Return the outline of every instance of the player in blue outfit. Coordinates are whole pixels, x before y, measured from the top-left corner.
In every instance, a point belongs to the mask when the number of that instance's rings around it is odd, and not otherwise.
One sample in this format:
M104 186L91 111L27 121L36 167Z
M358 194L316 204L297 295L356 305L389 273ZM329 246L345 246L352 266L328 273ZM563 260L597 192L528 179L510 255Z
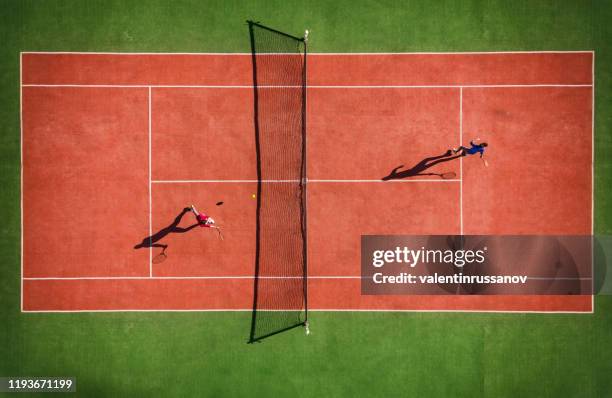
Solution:
M478 138L470 142L471 148L461 146L455 149L453 149L453 153L461 152L460 156L473 155L477 153L480 153L480 158L482 158L484 154L484 150L489 145L485 142L477 143L480 139Z

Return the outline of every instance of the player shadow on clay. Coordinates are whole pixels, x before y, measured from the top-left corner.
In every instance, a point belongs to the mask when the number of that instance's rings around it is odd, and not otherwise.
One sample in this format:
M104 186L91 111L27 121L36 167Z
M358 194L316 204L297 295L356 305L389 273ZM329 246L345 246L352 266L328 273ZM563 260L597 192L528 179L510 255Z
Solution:
M424 173L424 171L440 163L450 161L463 156L461 153L455 156L451 156L453 151L449 150L442 155L425 158L409 169L397 172L397 171L405 166L401 165L395 168L386 176L381 179L384 181L408 178L416 176L433 175L442 176L442 173Z
M199 225L197 222L194 224L186 228L178 227L183 217L186 213L191 212L191 208L184 208L174 220L171 224L164 228L160 230L154 234L143 239L142 242L134 246L134 249L147 248L158 247L162 248L162 254L167 249L168 245L167 244L157 243L162 239L171 233L184 233L189 231Z

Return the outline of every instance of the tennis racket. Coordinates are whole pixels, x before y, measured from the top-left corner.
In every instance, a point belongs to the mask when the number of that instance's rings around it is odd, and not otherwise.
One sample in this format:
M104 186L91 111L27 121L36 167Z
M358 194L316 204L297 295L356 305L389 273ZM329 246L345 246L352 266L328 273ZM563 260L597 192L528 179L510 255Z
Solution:
M217 230L219 239L224 240L221 230L221 228L217 226L214 226L216 227L212 227L215 228Z

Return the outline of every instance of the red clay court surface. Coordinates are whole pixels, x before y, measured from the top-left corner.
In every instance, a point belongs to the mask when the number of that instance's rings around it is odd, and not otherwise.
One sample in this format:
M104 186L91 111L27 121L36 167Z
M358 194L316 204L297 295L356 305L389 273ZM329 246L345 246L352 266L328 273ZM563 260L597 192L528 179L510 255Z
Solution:
M22 311L220 310L252 310L255 242L256 180L251 54L143 54L21 53L22 144ZM365 234L548 234L588 235L592 234L593 52L509 53L389 54L310 54L308 60L308 105L307 109L309 310L329 310L593 312L592 296L360 296L360 235ZM488 169L474 156L436 166L438 172L454 171L458 176L450 181L432 177L384 182L379 180L400 163L407 166L478 136L489 142ZM185 234L170 234L166 239L168 259L159 265L150 261L160 249L133 249L142 239L170 224L184 206L193 203L224 226L224 242L212 230L197 228ZM193 215L186 214L180 226L193 224Z

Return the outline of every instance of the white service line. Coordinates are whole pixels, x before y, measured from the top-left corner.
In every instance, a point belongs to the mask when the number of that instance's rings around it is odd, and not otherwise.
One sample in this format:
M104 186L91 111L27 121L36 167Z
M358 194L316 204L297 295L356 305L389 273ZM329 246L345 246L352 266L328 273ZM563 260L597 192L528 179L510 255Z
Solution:
M256 180L153 180L152 183L161 184L171 184L194 183L256 183L259 181L255 179ZM300 183L302 180L261 180L262 183Z
M313 85L306 87L309 89L395 89L444 88L534 88L557 87L567 87L571 88L580 87L590 87L593 85L585 83L586 84L466 84L432 85Z

